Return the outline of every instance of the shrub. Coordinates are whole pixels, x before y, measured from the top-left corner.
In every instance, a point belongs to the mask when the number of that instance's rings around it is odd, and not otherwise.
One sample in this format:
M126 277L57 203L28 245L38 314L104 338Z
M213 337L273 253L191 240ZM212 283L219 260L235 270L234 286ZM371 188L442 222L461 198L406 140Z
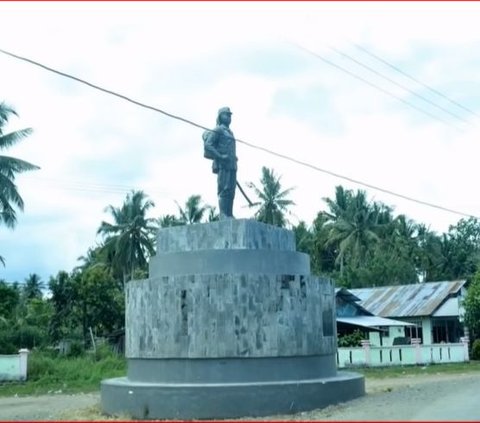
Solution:
M43 352L33 351L28 358L28 379L33 381L34 380L38 380L47 376L52 375L56 373L55 359L51 357L51 355Z
M474 341L472 347L472 357L470 357L474 360L480 360L480 339L478 339Z
M19 348L18 347L17 349L12 340L12 336L13 334L11 330L1 330L0 333L0 354L7 354L5 355L13 354L17 354Z
M101 344L96 348L95 355L95 360L98 361L111 358L117 358L117 354L113 352L112 347L109 345L105 343L106 344Z
M353 333L341 336L338 337L338 347L357 347L361 345L361 341L365 339L366 338L365 336L361 331L357 329Z
M82 356L84 354L85 350L84 345L79 341L72 341L69 350L67 354L67 357L73 358Z
M18 349L23 348L33 349L35 347L41 346L45 341L45 336L44 331L36 327L32 326L22 326L15 328L11 336L11 341Z

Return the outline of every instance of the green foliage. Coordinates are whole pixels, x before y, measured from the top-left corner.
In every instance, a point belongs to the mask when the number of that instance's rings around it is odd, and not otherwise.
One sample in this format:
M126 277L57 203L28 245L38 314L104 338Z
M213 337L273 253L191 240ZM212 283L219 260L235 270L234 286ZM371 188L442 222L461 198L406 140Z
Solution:
M336 262L340 264L340 272L343 273L345 262L347 259L353 267L363 266L368 258L371 251L370 247L378 242L381 225L386 223L380 222L381 208L377 203L369 204L366 198L366 192L358 190L356 194L350 191L337 186L336 201L334 202L327 198L325 200L329 206L332 217L332 221L330 226L329 238L327 242L338 246L338 253Z
M200 195L191 195L186 201L183 207L176 203L178 208L178 216L167 214L160 217L157 221L159 227L161 228L186 225L187 224L191 224L203 222L209 222L218 221L220 216L216 209L216 207L203 203L202 199Z
M45 299L37 298L33 298L22 305L21 313L22 313L25 324L41 328L45 334L48 332L48 328L53 314L53 307L50 301ZM19 320L17 318L17 323Z
M37 298L29 300L20 295L20 290L14 287L8 287L8 290L2 290L0 285L0 308L5 313L5 317L0 315L0 349L5 351L16 352L21 348L31 348L44 345L49 342L48 335L48 327L52 313L51 305L45 300ZM4 295L2 299L2 292Z
M480 270L474 276L468 288L466 296L464 301L465 315L465 322L471 333L473 339L480 339Z
M220 217L220 214L217 212L216 207L211 206L207 206L208 208L208 215L207 219L209 223L210 222L219 221Z
M8 285L4 280L0 280L0 316L6 320L12 318L13 315L16 308L19 303L20 298L19 291L12 286ZM0 329L3 323L0 320Z
M71 342L67 355L67 357L72 358L74 358L82 356L85 352L85 348L83 343L79 341L75 340Z
M282 190L281 183L281 177L276 175L273 169L262 167L262 175L260 181L260 188L253 183L249 183L248 187L252 188L259 200L251 205L251 207L256 207L255 217L258 221L281 227L285 227L287 223L286 215L290 206L294 205L293 201L286 197L292 192L293 188Z
M11 342L17 347L17 351L21 348L26 348L31 349L42 346L46 345L47 340L46 336L46 332L45 328L40 327L36 326L31 326L25 325L13 328L10 336Z
M351 288L416 283L420 274L426 281L452 280L471 276L477 270L480 254L480 222L473 218L460 220L455 226L451 226L447 234L437 235L422 224L418 224L402 215L395 216L391 207L378 202L368 200L365 192L349 190L337 185L334 198L324 198L328 210L319 212L310 229L299 225L296 229L297 240L303 251L311 255L312 271L317 274L325 274L335 280L337 285Z
M77 296L76 301L76 310L78 314L86 337L86 331L90 328L98 335L105 335L114 330L123 326L124 320L124 292L115 282L112 276L106 269L102 268L92 267L75 276L75 280Z
M364 333L357 329L353 332L351 334L347 334L342 336L338 336L337 343L339 348L340 347L356 347L361 346L361 341L365 339L366 339L366 337Z
M123 327L124 321L124 294L122 284L115 280L106 266L93 266L77 271L71 275L61 271L56 277L52 277L49 284L52 294L51 301L53 308L53 312L49 329L51 337L55 341L80 337L85 345L89 343L90 337L89 331L90 327L96 336L103 336L116 329Z
M33 348L45 345L47 341L43 328L35 326L30 326L26 325L20 326L19 324L6 328L0 331L0 354L6 354L17 353L19 349L24 348L33 349Z
M96 361L102 361L107 360L111 358L117 358L117 354L113 352L113 351L110 345L106 343L104 343L97 346L95 352L94 356Z
M52 391L59 391L66 393L97 391L102 380L107 378L124 376L126 371L126 361L124 357L117 356L112 353L104 353L104 358L98 359L94 356L86 354L76 357L56 356L54 352L43 350L34 350L29 354L28 365L28 381L21 384L10 384L0 387L0 395L12 395L45 394Z
M177 221L178 224L192 224L201 222L203 218L209 210L210 206L202 203L201 195L191 195L187 200L183 208L177 202L177 206L179 211L179 217Z
M11 331L7 331L4 329L0 331L0 355L5 354L17 354L19 348L15 347L15 346L12 341L12 333Z
M160 228L163 228L176 226L180 226L184 224L181 220L181 219L173 215L169 214L163 216L158 219L158 224Z
M157 228L155 223L155 219L146 217L148 210L154 206L153 201L149 200L143 191L133 191L127 195L123 205L119 208L111 206L106 207L113 219L113 223L103 221L98 229L97 233L103 235L105 242L103 249L108 261L109 266L115 278L120 278L124 283L132 277L136 268L147 268L147 258L154 254L154 233Z
M18 191L15 182L16 175L28 171L38 169L38 167L25 161L9 156L0 155L0 224L4 224L8 227L13 228L16 223L16 208L22 211L24 206L23 200ZM0 150L7 149L32 133L32 129L30 128L14 131L9 133L5 133L5 127L8 123L11 116L16 114L15 110L11 107L2 102L0 105Z
M26 279L23 288L23 297L27 300L42 298L43 294L42 289L44 288L44 284L38 274L32 273Z
M302 252L308 253L312 250L313 238L313 234L308 228L305 222L301 221L298 225L293 227L293 231L295 235L297 251Z
M51 292L51 302L53 311L49 327L49 331L52 341L58 341L66 337L72 336L72 328L77 325L77 315L75 306L78 296L77 292L78 288L75 284L72 277L66 272L61 271L55 276L50 277L49 284L49 288Z
M474 341L472 345L472 351L471 358L474 360L480 360L480 339L478 339Z
M56 367L55 363L59 360L55 358L49 353L37 351L33 351L29 354L28 361L28 380L33 381L38 380L42 378L46 378L52 375L56 372Z

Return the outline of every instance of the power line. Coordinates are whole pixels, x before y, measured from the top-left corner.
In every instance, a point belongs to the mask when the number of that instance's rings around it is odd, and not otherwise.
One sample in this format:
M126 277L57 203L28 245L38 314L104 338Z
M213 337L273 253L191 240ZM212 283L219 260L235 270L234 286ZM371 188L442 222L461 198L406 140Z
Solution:
M146 186L142 184L141 188L138 186L131 186L112 184L102 184L69 180L59 180L51 178L44 178L23 176L24 179L29 181L29 184L34 183L39 183L47 186L47 189L82 192L82 193L105 194L128 194L134 191L138 191L140 190L144 192L148 191L149 196L174 202L173 195L174 194L163 191L161 191L152 186Z
M398 96L371 82L333 62L319 54L314 52L307 48L302 46L295 43L291 43L298 48L312 55L333 67L342 71L355 78L380 91L387 95L396 99L418 111L449 126L453 127L461 132L463 129L439 117L434 115Z
M431 203L398 193L349 177L327 170L311 164L268 149L236 138L235 140L240 143L283 159L335 177L341 179L378 191L400 198L430 207L466 217L472 217L480 220L480 217ZM110 90L101 87L74 76L61 72L32 60L0 49L1 52L7 55L40 67L44 69L84 84L101 91L120 98L140 106L160 113L172 118L205 130L212 131L212 129L207 128L190 120L167 112L152 106L142 103ZM323 60L331 63L326 59L319 57ZM338 67L348 73L350 72ZM358 76L351 74L357 78ZM338 66L332 63L337 68Z
M415 92L409 88L384 75L371 67L365 64L351 56L333 47L329 48L334 51L338 54L350 60L368 70L378 76L407 91L416 97L422 100L456 118L466 123L471 124L471 122L443 107L439 105L425 97Z
M451 103L475 116L480 118L479 114L467 107L450 98L441 92L433 88L412 76L407 73L398 67L366 49L366 48L355 43L353 43L354 46L368 55L372 57L413 81L439 96L445 99Z
M17 55L13 53L7 51L0 48L0 52L11 57L21 60L62 76L76 81L111 95L115 96L139 106L145 108L158 112L164 115L184 122L199 128L206 130L211 130L209 129L189 120L179 116L174 115L165 111L130 98L126 96L110 90L106 89L82 79L66 73L62 72L40 63L25 57Z
M61 181L51 178L47 178L23 176L24 179L38 183L45 184L50 188L71 190L92 192L105 193L128 193L134 190L138 190L138 187L114 184L102 184L89 182L69 180L61 180ZM154 187L151 192L169 197L169 195L164 192L156 191Z

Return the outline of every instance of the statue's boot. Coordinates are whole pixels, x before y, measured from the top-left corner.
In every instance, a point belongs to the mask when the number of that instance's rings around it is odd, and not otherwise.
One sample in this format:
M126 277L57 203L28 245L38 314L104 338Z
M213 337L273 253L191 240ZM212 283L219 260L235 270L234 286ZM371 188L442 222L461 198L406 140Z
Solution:
M228 206L228 215L230 218L234 218L233 213L233 198L227 200Z
M229 208L228 199L221 197L219 199L219 218L220 220L224 220L230 218L229 213Z

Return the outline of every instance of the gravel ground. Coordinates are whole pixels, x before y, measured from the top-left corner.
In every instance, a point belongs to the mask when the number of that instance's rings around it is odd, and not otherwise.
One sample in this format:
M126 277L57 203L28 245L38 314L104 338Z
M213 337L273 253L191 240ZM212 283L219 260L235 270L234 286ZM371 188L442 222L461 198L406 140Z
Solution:
M342 421L361 420L408 420L412 421L425 420L437 420L480 421L480 371L466 374L445 374L408 376L388 379L366 379L367 396L356 400L318 410L291 415L273 416L267 418L247 419L260 421L284 420L295 421L308 420ZM58 394L39 396L0 398L0 420L104 420L109 419L101 414L99 403L99 393L70 395ZM120 420L127 420L127 416L121 416Z

